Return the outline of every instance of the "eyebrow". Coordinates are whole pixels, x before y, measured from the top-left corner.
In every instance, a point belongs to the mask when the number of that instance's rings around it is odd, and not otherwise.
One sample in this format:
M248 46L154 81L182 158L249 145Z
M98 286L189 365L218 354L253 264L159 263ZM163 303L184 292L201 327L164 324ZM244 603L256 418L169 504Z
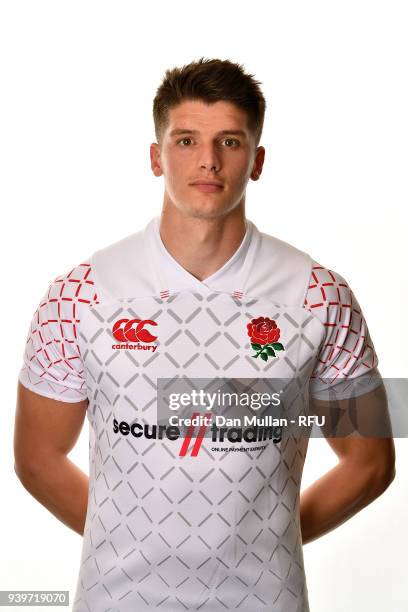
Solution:
M199 134L199 130L193 130L181 128L176 128L170 132L170 136L178 135L183 134L192 134L194 135ZM246 133L242 130L238 130L235 129L231 130L222 130L216 133L217 136L228 135L238 135L244 137L246 137Z

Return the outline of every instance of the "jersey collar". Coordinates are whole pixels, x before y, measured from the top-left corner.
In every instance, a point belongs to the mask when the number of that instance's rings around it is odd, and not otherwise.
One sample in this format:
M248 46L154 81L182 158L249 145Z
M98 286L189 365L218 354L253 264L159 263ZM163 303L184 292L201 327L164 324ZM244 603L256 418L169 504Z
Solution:
M167 250L161 238L159 229L160 225L160 217L156 216L146 225L145 234L151 256L159 293L184 291L189 290L206 294L216 291L228 292L243 291L254 258L254 254L259 237L259 233L255 225L249 219L245 220L246 230L243 240L232 256L215 272L204 280L200 281L184 268Z

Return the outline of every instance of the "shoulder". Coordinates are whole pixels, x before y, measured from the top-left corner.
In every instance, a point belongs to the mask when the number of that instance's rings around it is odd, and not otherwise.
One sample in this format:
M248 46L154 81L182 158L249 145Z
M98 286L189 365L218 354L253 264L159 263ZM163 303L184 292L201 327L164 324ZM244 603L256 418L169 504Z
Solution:
M56 301L73 302L77 302L85 304L94 304L98 302L97 288L95 284L90 257L82 262L70 269L66 272L58 276L51 282L46 295L48 301L52 302Z
M305 297L304 308L309 311L321 321L324 330L319 354L317 358L312 378L318 378L325 377L332 381L338 378L356 378L363 374L371 372L378 364L378 360L365 317L358 301L347 280L339 272L324 266L313 260L310 282ZM324 392L324 384L321 388L315 382L313 388L313 395L318 398L320 391ZM353 390L352 395L358 395L362 391ZM321 395L322 400L327 396ZM374 387L378 384L375 380ZM342 389L341 393L347 393ZM337 395L338 399L343 396ZM346 394L344 397L352 396Z
M352 355L355 359L357 354L364 355L364 368L372 367L376 358L364 313L353 291L344 276L338 272L313 261L311 277L305 299L304 307L320 320L325 330L324 346L330 354L334 351L340 351L344 355Z
M98 290L94 281L90 260L87 259L53 279L49 284L39 303L32 320L32 332L41 335L52 332L54 336L59 336L72 340L76 339L76 329L85 310L99 303Z
M71 402L79 401L86 398L86 391L84 371L79 344L79 327L86 311L100 302L92 274L90 260L86 260L53 279L42 297L32 317L29 328L24 353L24 362L18 377L24 386L42 395L55 399Z
M348 320L354 315L355 319L359 314L361 317L361 310L356 298L348 282L342 274L337 271L323 265L312 259L311 272L309 282L305 296L304 307L320 318L324 324L333 324Z

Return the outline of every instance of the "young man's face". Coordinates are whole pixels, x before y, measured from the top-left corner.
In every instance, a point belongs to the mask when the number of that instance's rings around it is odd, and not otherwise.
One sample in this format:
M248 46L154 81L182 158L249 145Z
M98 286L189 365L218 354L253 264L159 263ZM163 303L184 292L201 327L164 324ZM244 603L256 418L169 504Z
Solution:
M174 206L189 216L211 218L222 216L237 206L245 203L245 190L249 177L256 181L261 174L264 157L264 147L255 148L254 134L247 127L247 114L232 103L221 101L208 105L198 100L188 100L169 110L169 120L160 145L155 143L151 145L151 158L152 170L156 176L164 175L165 185L165 204ZM211 182L213 185L199 183Z

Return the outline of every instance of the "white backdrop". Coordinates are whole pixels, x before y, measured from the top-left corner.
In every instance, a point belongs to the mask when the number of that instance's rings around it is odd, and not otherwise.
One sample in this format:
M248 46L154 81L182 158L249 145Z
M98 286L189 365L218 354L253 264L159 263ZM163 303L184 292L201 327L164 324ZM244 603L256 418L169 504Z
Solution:
M261 229L310 253L317 261L341 273L349 282L363 309L380 361L380 371L387 377L407 376L407 254L406 243L408 191L406 178L408 161L407 4L401 1L285 2L166 2L162 0L146 5L135 2L10 0L0 4L0 131L2 227L2 338L1 367L4 395L0 436L1 468L0 589L69 589L72 601L76 584L82 539L52 516L26 492L14 474L12 441L17 378L30 319L48 284L96 250L142 228L161 208L163 184L150 171L149 146L153 140L152 101L165 69L205 56L237 61L262 82L268 106L262 143L267 149L262 180L248 185L246 214ZM408 440L396 439L397 477L385 494L338 529L304 547L311 612L402 612L407 609L406 572L408 486L405 472ZM325 440L310 441L302 488L308 485L337 462ZM70 456L86 472L88 424Z

